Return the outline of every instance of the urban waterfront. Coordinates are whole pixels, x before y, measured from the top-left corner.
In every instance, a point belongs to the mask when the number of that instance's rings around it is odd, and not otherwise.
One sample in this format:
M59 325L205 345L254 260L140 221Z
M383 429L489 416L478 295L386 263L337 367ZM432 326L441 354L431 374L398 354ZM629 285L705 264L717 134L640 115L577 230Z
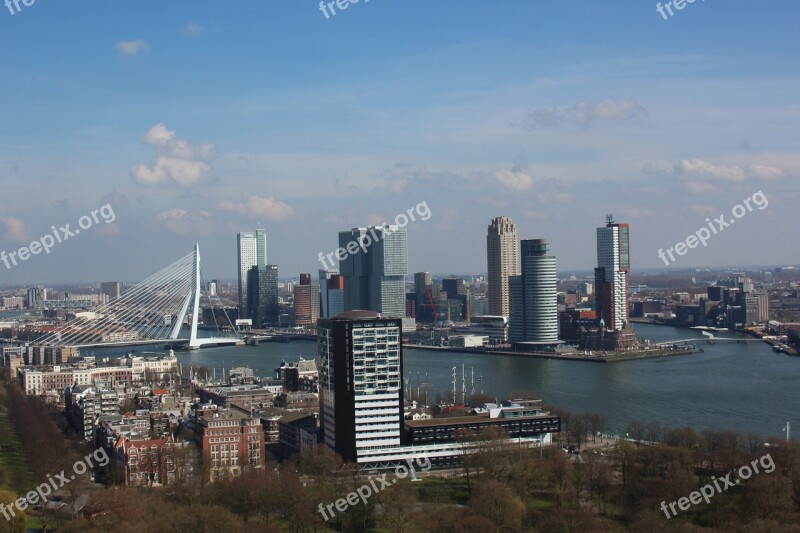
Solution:
M471 389L471 372L474 367L476 392L493 394L502 399L514 392L529 391L541 396L546 403L562 406L575 411L595 411L609 414L611 431L622 432L631 420L656 421L671 427L690 425L696 428L726 429L778 436L787 421L800 430L800 419L793 410L800 404L800 390L796 385L796 377L800 371L800 359L773 352L767 343L719 342L713 345L707 344L698 331L671 327L636 324L637 336L659 342L696 337L704 352L693 355L605 364L527 358L458 352L438 352L404 349L404 372L416 392L418 382L429 382L428 397L432 402L438 393L447 398L451 388L452 367L457 366L459 395L461 390L461 364L465 365L467 377L467 394ZM177 353L181 365L205 365L216 370L218 378L222 370L246 365L262 376L270 375L283 359L315 358L316 343L307 341L295 341L287 343L263 343L256 347L224 347ZM716 336L730 338L743 336L722 331Z

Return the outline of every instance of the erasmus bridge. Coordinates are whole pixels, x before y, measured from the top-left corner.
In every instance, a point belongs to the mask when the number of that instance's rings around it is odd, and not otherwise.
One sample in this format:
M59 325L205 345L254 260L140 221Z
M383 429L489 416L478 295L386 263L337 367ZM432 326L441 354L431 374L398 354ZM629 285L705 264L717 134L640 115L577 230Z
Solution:
M199 246L195 245L193 252L183 257L107 302L84 313L78 313L76 317L59 325L34 341L34 346L65 348L109 347L154 344L168 344L172 346L193 349L209 346L243 344L226 312L227 324L216 324L217 316L212 307L212 313L218 336L198 337L198 330L202 281ZM189 311L191 315L190 326L183 328Z

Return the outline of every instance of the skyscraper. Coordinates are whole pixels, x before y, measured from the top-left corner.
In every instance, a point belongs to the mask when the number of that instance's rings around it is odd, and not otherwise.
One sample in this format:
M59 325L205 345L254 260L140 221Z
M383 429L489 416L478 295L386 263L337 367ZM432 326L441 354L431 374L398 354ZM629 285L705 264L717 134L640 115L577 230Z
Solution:
M331 269L318 269L318 275L320 290L320 318L328 318L331 316L329 312L328 283L328 280L333 276L338 274L338 271Z
M519 275L516 228L510 218L504 216L493 219L488 227L487 240L487 258L489 302L489 314L495 315L509 316L509 295L508 280L509 276Z
M344 277L344 310L370 310L380 313L385 317L400 318L405 317L405 276L407 272L407 231L395 225L377 227L357 228L339 233L339 247L349 251L339 265L340 274Z
M556 257L547 254L549 246L545 239L521 240L520 244L522 268L522 274L509 277L510 300L509 339L512 343L558 344L558 319Z
M612 215L606 215L607 223L605 227L597 228L597 267L595 271L595 292L597 316L606 329L614 331L621 330L628 322L629 315L628 302L628 279L630 267L629 225L615 223Z
M295 326L315 326L319 317L320 307L320 285L311 282L311 274L306 274L300 273L300 283L294 287L294 304Z
M361 452L372 449L400 446L404 424L403 411L404 399L402 358L401 319L386 319L371 311L347 311L333 318L319 320L317 325L320 388L320 420L326 446L347 461L356 462Z
M435 318L435 303L432 303L433 296L432 275L428 272L419 272L414 274L415 296L415 317L417 322L434 322Z
M107 295L110 300L119 297L121 292L121 282L102 282L100 285L100 292Z
M258 277L262 279L263 290L266 291L265 279L267 260L267 249L266 230L258 229L254 232L242 232L237 235L239 307L239 318L245 319L253 318L253 306L259 306L259 296L253 297L249 294L251 287L258 287Z

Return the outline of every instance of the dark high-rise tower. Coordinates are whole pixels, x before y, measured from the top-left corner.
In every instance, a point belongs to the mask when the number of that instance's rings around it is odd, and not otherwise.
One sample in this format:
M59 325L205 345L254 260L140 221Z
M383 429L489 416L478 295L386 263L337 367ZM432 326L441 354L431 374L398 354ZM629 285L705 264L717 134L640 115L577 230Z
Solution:
M317 325L320 389L320 420L326 446L347 461L356 462L360 451L373 448L401 446L404 423L403 408L404 402L402 356L402 319L381 319L379 314L372 311L347 311L333 318L319 320Z

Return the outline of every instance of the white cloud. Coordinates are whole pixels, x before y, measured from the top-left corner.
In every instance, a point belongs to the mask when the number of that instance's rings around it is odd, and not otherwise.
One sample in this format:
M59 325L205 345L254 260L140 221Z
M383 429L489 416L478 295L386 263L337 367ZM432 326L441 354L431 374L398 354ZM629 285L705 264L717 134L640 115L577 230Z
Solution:
M23 242L29 240L27 229L23 221L14 217L0 217L0 223L6 227L3 235L5 239L16 242Z
M136 55L140 52L146 52L149 50L149 46L147 42L142 39L139 39L131 41L119 41L116 45L117 50L124 54L128 56L132 56Z
M690 181L685 184L685 187L691 192L699 194L715 190L714 185L707 183Z
M689 190L696 193L706 192L715 188L710 182L716 181L741 183L749 179L758 180L771 180L785 178L789 174L781 168L773 166L759 164L729 165L717 165L701 159L683 160L674 166L674 174L682 178L690 180L686 185Z
M191 212L181 208L176 208L159 213L155 218L156 222L160 225L175 233L182 235L200 233L207 233L210 226L209 220L211 215L208 211L202 210L195 212Z
M523 127L530 130L558 127L565 123L582 126L587 126L596 121L621 120L630 120L642 116L649 116L648 111L634 100L618 101L611 98L592 104L585 102L580 102L568 108L539 109L529 113L523 122Z
M534 178L528 174L518 170L499 170L494 173L494 177L499 183L507 188L520 192L524 192L530 190L534 184Z
M734 165L724 166L726 165L715 165L700 159L682 160L676 167L676 173L682 175L691 177L732 181L739 182L745 180L745 173L741 167Z
M264 197L254 196L249 198L246 202L240 203L226 201L219 204L218 208L223 210L235 212L254 218L265 219L275 221L282 221L287 219L295 214L294 208L272 197Z
M654 213L650 210L638 208L631 208L627 209L623 209L622 213L625 217L635 219L646 218L654 216Z
M184 34L188 36L196 37L202 34L205 28L201 25L196 23L190 22L185 26L184 30Z
M211 168L207 161L211 157L214 146L210 144L194 145L183 139L178 138L174 131L168 130L162 122L152 127L145 135L143 142L156 147L158 151L158 155L154 163L149 166L145 164L134 165L131 172L132 176L137 182L147 185L169 182L173 182L184 187L189 187L210 180Z
M706 205L694 204L690 206L690 210L694 213L704 216L709 216L718 214L718 210L712 206Z
M376 214L370 214L366 216L368 224L373 226L377 226L381 225L385 223L389 223L386 218Z
M541 193L536 196L538 201L545 203L564 203L572 201L573 197L569 193L561 192L557 192L553 193Z

